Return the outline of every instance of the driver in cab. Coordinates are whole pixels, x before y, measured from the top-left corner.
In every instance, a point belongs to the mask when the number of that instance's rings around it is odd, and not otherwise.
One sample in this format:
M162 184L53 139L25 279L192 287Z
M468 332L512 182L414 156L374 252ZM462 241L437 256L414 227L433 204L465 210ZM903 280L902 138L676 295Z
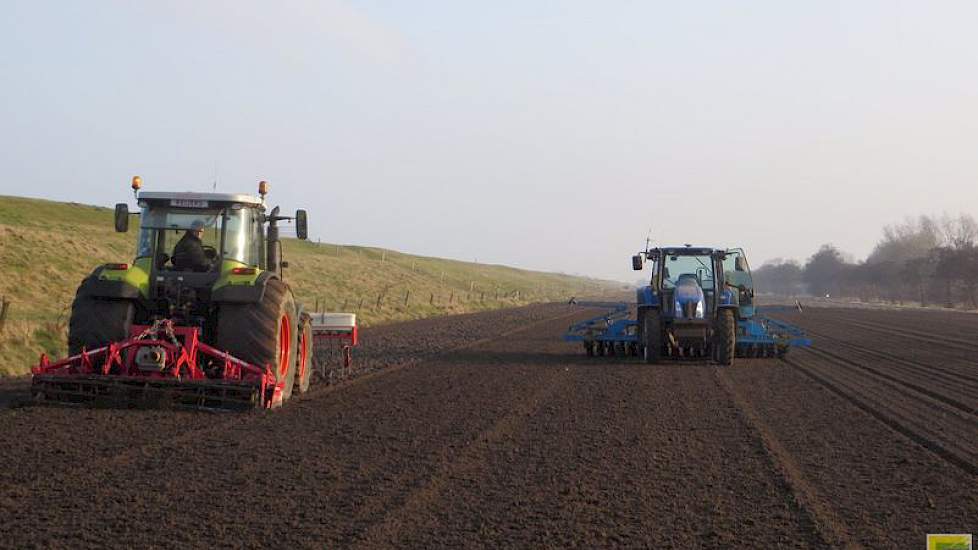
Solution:
M204 230L202 221L194 221L189 229L177 243L173 249L172 262L175 269L179 271L186 271L205 272L210 270L212 262L205 250L202 241Z

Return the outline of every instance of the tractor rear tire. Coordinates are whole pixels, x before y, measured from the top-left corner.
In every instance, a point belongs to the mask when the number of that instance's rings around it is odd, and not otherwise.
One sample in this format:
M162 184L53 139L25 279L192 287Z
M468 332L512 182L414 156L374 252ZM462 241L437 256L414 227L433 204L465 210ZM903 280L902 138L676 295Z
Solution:
M120 342L129 339L134 316L135 306L132 301L97 298L87 294L87 284L94 279L88 278L81 284L76 293L71 310L68 341L69 355L75 355L81 353L83 349L90 351L107 345L114 342Z
M313 340L311 326L311 320L307 315L303 315L302 327L299 334L299 339L297 351L296 376L297 391L301 394L308 392L310 387L312 371L313 371Z
M715 334L717 352L716 357L718 363L725 366L729 366L733 364L736 348L736 321L733 310L724 309L718 312L717 327Z
M660 358L662 345L662 338L661 321L659 311L655 310L651 310L639 315L644 319L641 325L641 337L643 348L644 359L646 363L651 364L658 363Z
M227 352L239 359L260 367L270 366L277 383L284 382L282 393L282 403L291 397L295 383L299 338L296 305L292 293L284 283L277 279L269 279L267 283L262 301L258 303L221 305L218 317L214 347Z

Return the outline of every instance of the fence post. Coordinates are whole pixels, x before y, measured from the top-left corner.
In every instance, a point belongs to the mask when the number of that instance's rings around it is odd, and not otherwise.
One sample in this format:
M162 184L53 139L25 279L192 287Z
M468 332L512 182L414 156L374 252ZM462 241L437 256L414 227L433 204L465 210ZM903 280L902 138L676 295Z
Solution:
M409 288L406 292L404 300L404 305L407 306L409 302L410 295L410 291Z
M344 310L346 310L347 309L348 299L344 299L343 305L341 309Z
M480 295L480 303L484 303L485 296L485 292L483 290Z
M358 313L361 309L363 305L364 299L363 297L360 297L359 302L357 307L357 311Z
M429 304L432 305L434 305L434 296L433 292L430 296Z
M379 293L377 299L376 304L376 308L380 309L382 302L384 296L383 293Z
M452 290L450 295L449 302L447 302L451 305L453 303L454 295L454 291Z
M10 301L7 301L6 297L0 297L0 337L3 334L8 313L10 305Z

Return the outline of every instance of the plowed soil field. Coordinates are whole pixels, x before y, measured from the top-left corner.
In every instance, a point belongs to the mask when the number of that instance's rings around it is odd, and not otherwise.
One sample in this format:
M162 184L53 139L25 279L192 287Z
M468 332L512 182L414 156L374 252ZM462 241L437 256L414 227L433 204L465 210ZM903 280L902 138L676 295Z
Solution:
M949 313L826 309L776 314L807 329L816 343L811 350L793 350L786 360L750 359L727 368L695 363L645 365L631 358L586 358L579 348L559 340L567 325L593 312L562 305L541 306L390 325L364 331L355 377L334 385L320 384L282 409L265 413L233 414L15 406L0 411L0 547L489 547L563 547L924 548L926 533L978 533L978 316ZM0 398L16 405L25 383L17 380L0 383Z

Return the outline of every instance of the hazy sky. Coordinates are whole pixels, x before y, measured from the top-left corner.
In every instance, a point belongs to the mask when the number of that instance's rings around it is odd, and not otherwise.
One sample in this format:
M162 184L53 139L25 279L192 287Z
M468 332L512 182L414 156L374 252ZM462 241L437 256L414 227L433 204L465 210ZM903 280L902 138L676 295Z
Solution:
M312 233L324 241L383 246L416 253L634 280L628 257L642 246L650 226L656 242L745 246L755 267L771 257L806 257L825 241L863 258L879 237L881 226L919 213L978 213L978 3L930 1L783 2L519 1L101 2L2 1L0 24L0 193L110 205L129 197L128 181L141 174L147 190L209 190L217 174L219 191L252 191L260 178L270 180L274 204L309 209Z

